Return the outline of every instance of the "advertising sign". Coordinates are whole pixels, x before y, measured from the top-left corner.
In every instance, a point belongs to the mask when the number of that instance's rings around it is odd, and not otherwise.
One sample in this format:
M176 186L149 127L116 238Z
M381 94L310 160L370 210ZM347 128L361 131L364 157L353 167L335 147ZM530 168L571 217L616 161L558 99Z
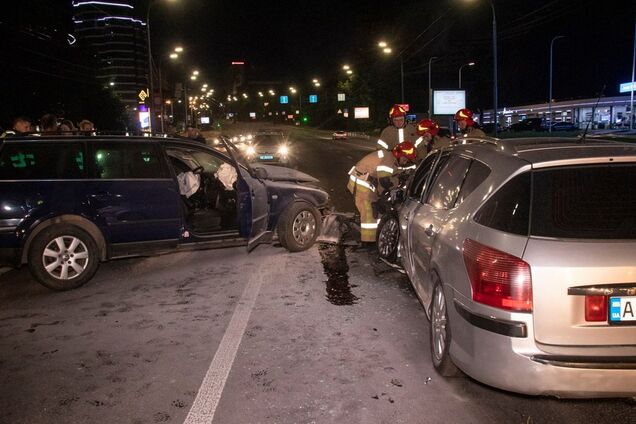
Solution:
M150 113L147 111L140 111L139 114L139 120L141 128L142 129L148 129L150 126Z
M354 110L354 118L357 119L364 119L369 118L369 107L355 107Z
M208 124L210 123L210 119L211 118L202 116L201 118L200 116L200 123L203 124Z
M256 113L254 112L250 112L249 115L251 119L256 119Z
M433 90L433 115L453 115L460 109L465 108L466 98L466 94L465 90Z

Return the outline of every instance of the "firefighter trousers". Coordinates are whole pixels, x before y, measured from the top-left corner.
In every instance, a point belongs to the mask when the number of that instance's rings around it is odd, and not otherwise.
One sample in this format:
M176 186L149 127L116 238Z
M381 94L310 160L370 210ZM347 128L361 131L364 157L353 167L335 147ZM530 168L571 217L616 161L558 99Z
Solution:
M350 179L347 186L348 190L354 195L354 199L355 205L360 214L361 222L361 242L376 242L376 233L378 225L378 221L374 218L373 213L372 203L377 201L377 194L372 190L360 184L356 184L354 180Z

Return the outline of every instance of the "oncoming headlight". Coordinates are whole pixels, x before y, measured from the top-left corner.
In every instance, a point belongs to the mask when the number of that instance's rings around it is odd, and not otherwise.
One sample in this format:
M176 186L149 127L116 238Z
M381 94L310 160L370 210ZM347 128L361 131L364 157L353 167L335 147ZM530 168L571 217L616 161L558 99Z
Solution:
M254 147L252 146L248 146L246 151L247 153L247 155L255 155L256 152Z
M238 137L234 136L232 139L233 142L237 142L238 141Z
M285 145L281 145L278 150L278 153L284 156L288 155L289 151L288 147Z

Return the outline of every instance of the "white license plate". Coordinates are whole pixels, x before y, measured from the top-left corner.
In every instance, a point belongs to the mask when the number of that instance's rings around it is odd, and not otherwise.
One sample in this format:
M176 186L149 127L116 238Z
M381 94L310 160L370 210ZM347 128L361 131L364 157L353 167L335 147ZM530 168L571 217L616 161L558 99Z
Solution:
M636 324L636 296L623 296L619 297L610 297L609 302L609 317L610 323L632 323Z
M258 157L262 160L272 160L274 159L273 155L261 155Z

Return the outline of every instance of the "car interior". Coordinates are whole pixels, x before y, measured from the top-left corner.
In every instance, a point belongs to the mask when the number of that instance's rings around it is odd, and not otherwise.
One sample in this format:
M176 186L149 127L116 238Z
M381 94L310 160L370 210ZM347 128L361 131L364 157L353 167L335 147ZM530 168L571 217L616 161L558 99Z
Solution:
M179 182L181 197L188 228L194 235L202 235L238 229L236 179L236 169L232 165L213 155L208 152L187 148L171 147L167 149L167 154Z

